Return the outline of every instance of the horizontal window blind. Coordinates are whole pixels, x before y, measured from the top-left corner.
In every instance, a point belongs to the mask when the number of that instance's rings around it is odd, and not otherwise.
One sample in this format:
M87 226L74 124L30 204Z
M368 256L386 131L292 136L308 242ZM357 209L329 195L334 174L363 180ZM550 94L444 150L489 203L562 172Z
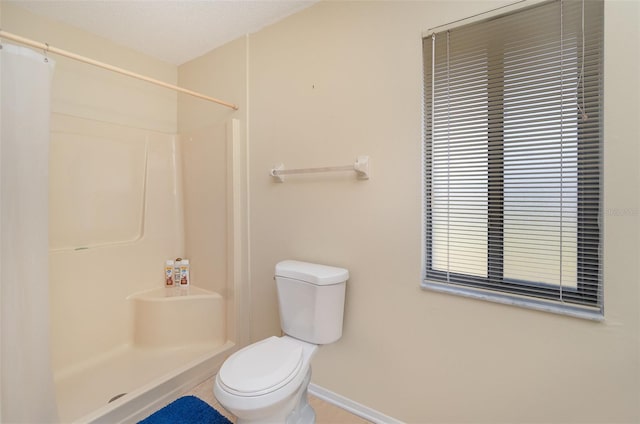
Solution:
M518 295L597 310L602 310L601 232L599 218L601 206L603 6L601 1L553 1L431 35L424 39L425 204L426 280L435 282Z

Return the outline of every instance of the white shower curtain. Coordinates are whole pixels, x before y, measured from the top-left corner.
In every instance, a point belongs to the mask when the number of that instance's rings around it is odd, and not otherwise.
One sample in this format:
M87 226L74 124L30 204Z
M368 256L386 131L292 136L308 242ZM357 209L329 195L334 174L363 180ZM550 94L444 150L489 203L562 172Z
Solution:
M1 333L0 340L1 384L0 423L44 423L58 421L51 365L49 329L48 234L48 174L50 103L51 83L54 65L52 60L26 48L3 44L0 50L0 92L1 96L0 123L0 233L1 240L0 261L1 288L0 293L0 319Z

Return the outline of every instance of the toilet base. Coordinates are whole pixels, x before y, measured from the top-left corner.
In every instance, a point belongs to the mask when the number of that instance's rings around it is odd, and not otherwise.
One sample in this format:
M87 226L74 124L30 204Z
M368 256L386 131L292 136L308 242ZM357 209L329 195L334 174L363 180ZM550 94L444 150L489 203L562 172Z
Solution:
M301 387L303 389L298 403L294 409L287 418L286 424L315 424L316 419L315 412L310 404L308 400L308 387L311 377L311 366L309 369Z
M308 400L308 388L311 378L311 368L310 366L300 388L289 401L288 405L296 404L295 406L289 413L282 416L278 414L259 419L244 419L238 416L235 424L315 424L316 420L315 412ZM287 409L286 405L283 409L288 410L291 406Z
M309 405L308 401L306 406L302 411L299 418L298 423L304 423L315 424L316 420L316 417L315 412L310 404Z

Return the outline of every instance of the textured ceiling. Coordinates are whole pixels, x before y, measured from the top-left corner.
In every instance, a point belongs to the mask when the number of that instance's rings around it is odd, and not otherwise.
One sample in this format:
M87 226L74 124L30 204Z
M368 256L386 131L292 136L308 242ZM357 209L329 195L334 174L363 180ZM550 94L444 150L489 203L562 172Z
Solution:
M51 19L76 27L170 63L178 65L200 56L228 42L245 34L255 32L262 28L311 5L319 0L46 0L42 1L22 0L15 0L10 3Z

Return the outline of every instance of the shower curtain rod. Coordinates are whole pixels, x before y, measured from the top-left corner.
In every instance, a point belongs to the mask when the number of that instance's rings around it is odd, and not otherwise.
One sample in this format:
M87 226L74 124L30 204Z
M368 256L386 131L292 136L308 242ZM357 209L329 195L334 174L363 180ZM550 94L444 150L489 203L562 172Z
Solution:
M0 30L0 37L42 50L46 53L54 53L62 56L124 75L141 80L186 94L205 100L216 103L234 110L238 110L238 106L234 104L227 102L190 90L174 85L136 73L105 63L54 47L46 43L43 43L19 36L6 31Z

